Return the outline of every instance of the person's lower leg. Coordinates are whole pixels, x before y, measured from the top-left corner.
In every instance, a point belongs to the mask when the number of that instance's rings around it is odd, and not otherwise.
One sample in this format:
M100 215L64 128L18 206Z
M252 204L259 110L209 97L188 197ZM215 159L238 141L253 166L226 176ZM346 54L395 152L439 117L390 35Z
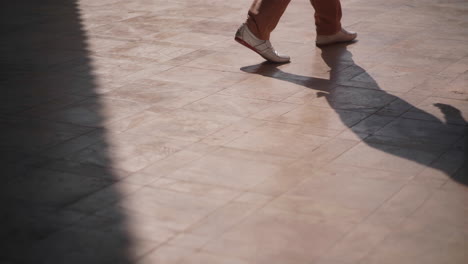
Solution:
M341 5L339 0L309 0L313 6L315 10L315 18L316 30L318 35L331 35L335 34L341 30L341 24L342 12Z
M248 16L246 23L250 31L257 37L262 40L269 40L270 34L276 27L280 19L287 7L291 0L254 0L254 1L249 11Z
M343 29L341 24L342 12L341 7L340 0L310 0L315 10L315 18L317 35L316 42L316 46L323 46L338 43L345 42L349 42L355 40L357 36L357 33L347 31Z

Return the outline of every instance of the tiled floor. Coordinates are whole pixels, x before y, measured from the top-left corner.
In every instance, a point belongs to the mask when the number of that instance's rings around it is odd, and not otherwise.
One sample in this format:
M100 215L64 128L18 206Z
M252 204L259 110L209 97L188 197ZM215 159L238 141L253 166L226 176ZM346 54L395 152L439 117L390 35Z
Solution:
M22 1L7 4L2 10L5 29L3 34L0 112L2 164L0 264L121 264L468 264L468 5L466 1L342 0L345 28L359 32L359 42L320 49L314 46L315 32L312 8L307 0L293 0L271 38L276 48L292 56L291 64L277 65L263 63L263 59L233 41L233 34L246 15L251 0L124 0Z

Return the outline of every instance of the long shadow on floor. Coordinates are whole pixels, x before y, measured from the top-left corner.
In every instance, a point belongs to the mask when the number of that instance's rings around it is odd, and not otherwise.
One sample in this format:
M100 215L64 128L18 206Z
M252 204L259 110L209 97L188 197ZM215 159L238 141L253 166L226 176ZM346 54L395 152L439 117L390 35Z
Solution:
M257 74L300 85L316 91L318 99L314 99L320 104L322 98L338 115L340 120L369 146L378 150L439 170L459 183L468 185L468 176L466 172L468 162L468 146L467 123L458 109L450 105L439 103L433 104L443 113L445 123L433 115L412 105L403 99L382 90L374 79L361 67L354 63L351 52L347 50L347 44L340 44L327 47L321 49L321 56L330 69L330 76L329 80L288 73L278 69L278 64L265 63L243 67L241 71ZM309 116L314 106L306 104L301 110L305 111ZM366 160L355 159L356 163L366 166ZM359 75L359 81L352 80ZM301 115L301 111L293 112ZM318 112L315 117L320 119Z
M114 184L117 180L114 172L109 169L113 165L109 155L101 156L105 167L89 169L77 164L68 172L48 165L63 162L67 155L84 147L92 142L102 142L103 153L107 153L106 131L102 124L105 119L97 91L97 85L92 66L85 33L81 20L79 6L77 0L47 0L43 1L20 0L2 2L0 14L2 18L2 41L0 45L1 55L0 138L1 161L0 218L0 263L75 264L133 263L129 250L132 242L125 228L126 219L123 212L113 208L108 211L109 218L93 218L93 213L108 203L118 202L121 196ZM47 113L84 100L95 111L68 116L59 121L47 118ZM76 118L85 116L99 125L93 127L76 124ZM99 199L91 200L92 195L103 189L107 190ZM72 66L79 65L79 72Z

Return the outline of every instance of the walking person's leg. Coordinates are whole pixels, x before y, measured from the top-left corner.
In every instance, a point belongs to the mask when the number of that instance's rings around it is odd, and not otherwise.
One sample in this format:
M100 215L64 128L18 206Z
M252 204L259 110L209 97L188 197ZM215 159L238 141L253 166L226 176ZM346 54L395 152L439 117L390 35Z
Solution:
M288 56L280 55L272 46L269 40L270 34L275 28L288 5L291 0L254 0L254 1L249 11L247 21L238 30L235 37L236 41L256 52L267 60L280 63L289 62L290 58Z
M348 42L354 40L358 35L354 32L349 32L343 29L341 25L342 11L341 7L340 0L310 0L311 3L315 10L315 20L317 35L316 44L319 46L332 44L342 42Z
M254 0L254 1L248 13L248 17L246 23L251 32L260 39L265 40L270 40L270 34L276 27L280 19L287 7L291 0Z

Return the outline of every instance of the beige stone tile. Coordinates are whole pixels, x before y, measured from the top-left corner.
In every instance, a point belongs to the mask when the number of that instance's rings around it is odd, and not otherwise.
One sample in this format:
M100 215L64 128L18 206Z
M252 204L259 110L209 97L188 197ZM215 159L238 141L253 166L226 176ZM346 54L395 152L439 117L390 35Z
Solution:
M433 188L440 188L450 180L437 178L422 177L416 176L416 177L412 179L411 184L414 184L423 186L427 186ZM440 173L441 176L444 173Z
M331 259L325 257L325 258L320 259L316 262L319 264L349 264L354 263L353 260L347 259L341 259L337 260Z
M452 39L430 38L420 38L422 37L417 35L406 39L384 50L391 52L395 52L402 56L409 55L413 55L426 56L434 58L438 58L457 59L464 56L468 55L466 51L468 47L464 41Z
M409 180L414 177L414 174L407 172L408 173L400 172L394 172L386 170L379 168L366 168L354 166L350 165L340 164L340 166L336 166L332 163L324 166L314 172L316 174L327 177L339 176L342 177L360 177L377 179L392 180L392 179L399 180Z
M116 47L109 52L119 54L117 55L132 58L141 58L150 59L157 62L163 63L172 59L182 56L186 55L194 51L194 49L185 48L181 47L175 47L168 45L161 45L146 43L137 43L139 44L132 43L128 43L130 44Z
M205 19L199 23L194 23L189 26L190 31L201 33L220 35L230 37L232 37L232 32L235 32L239 26L239 22L235 19L232 19L234 12L225 16ZM240 14L240 9L234 8L229 11L235 11Z
M192 162L199 159L209 153L214 152L217 148L212 146L201 143L195 143L176 153L145 168L141 172L152 177L156 178L167 175L186 166Z
M80 62L73 70L78 76L87 77L90 72L100 80L107 81L114 81L121 80L130 75L146 69L151 68L153 72L157 72L166 70L170 68L170 66L160 64L152 63L151 60L145 59L131 59L120 57L115 58L102 55L96 55L90 58L92 63L88 64L88 61Z
M192 264L215 264L219 263L228 264L248 264L248 262L237 258L227 257L221 256L217 256L213 254L201 252L193 255L182 260L183 263Z
M223 200L228 201L235 197L239 196L240 192L238 191L228 189L209 185L191 182L181 181L172 179L168 179L160 179L149 185L160 189L164 189L182 193L187 193L195 195L201 197L206 196L219 201Z
M85 8L88 7L98 7L100 6L112 4L118 2L117 0L107 0L97 3L93 1L85 0L80 4Z
M453 190L438 190L413 214L410 220L419 222L422 227L426 226L439 225L454 228L461 228L466 230L467 225L468 225L466 217L462 217L467 214L466 198L467 200L467 193L461 190L457 191Z
M348 234L340 241L329 250L325 254L317 263L320 264L350 264L361 263L360 261L365 257L390 234L392 230L384 226L377 224L364 224L358 226Z
M429 77L429 74L421 73L418 68L414 68L400 67L384 65L379 65L357 76L352 79L354 81L375 83L377 88L384 91L395 92L407 92L423 82L423 81Z
M447 262L460 264L466 262L467 257L466 252L466 245L462 243L447 243L446 241L434 239L428 239L427 237L410 234L398 233L388 238L367 257L363 259L360 263L366 264L369 263L413 263L418 262L431 263L442 263Z
M288 191L302 182L306 178L314 175L316 168L305 166L302 162L297 162L289 166L281 168L278 172L251 188L250 191L276 197Z
M250 54L251 57L254 53L248 53L250 52L245 49L245 46L241 45L232 39L226 39L226 40L219 42L216 43L210 46L209 49L217 52L224 51L228 50L233 53L245 53ZM257 58L256 63L260 63L261 61L261 56L259 60L259 58ZM237 29L237 27L234 31L234 33Z
M117 228L123 229L122 231L128 232L131 238L137 240L142 240L158 242L163 243L177 235L177 231L163 226L154 224L154 218L139 214L132 215L131 213L126 215L125 221L125 225ZM99 213L103 214L102 215L106 213L104 211Z
M468 234L465 229L460 229L456 227L451 226L438 223L430 223L426 221L418 219L410 219L403 224L401 229L401 233L405 233L427 239L429 241L438 243L443 244L457 244L461 249L466 242L466 238Z
M109 24L110 22L114 23L122 20L127 19L141 15L144 13L132 12L124 12L121 10L109 8L90 8L87 12L83 12L82 15L83 24L86 25L87 30L97 26ZM104 5L116 3L118 1L104 1L100 4L106 4ZM90 1L84 1L88 3L82 3L85 4L89 4L92 6L97 4L95 3L90 3Z
M215 70L210 70L187 67L180 66L166 71L160 74L155 75L149 78L151 79L191 84L191 85L204 86L208 85L222 87L227 87L234 84L248 77L243 74L219 71Z
M157 114L155 112L151 111L147 111L143 111L118 120L114 122L110 122L109 124L106 124L106 129L112 131L116 133L120 133L133 128L139 126L156 118L157 118ZM164 110L160 110L161 112L166 111L166 109L162 109Z
M437 75L450 78L455 78L460 76L461 75L466 74L466 72L468 69L468 60L465 56L465 58L463 58L451 65Z
M168 241L168 245L176 247L178 247L190 249L199 249L208 242L211 238L206 236L196 235L188 233L181 233L173 238L172 240Z
M127 41L118 40L114 39L110 39L90 36L86 41L89 50L94 53L106 53L112 49L113 48L123 45L127 43Z
M167 177L184 180L242 189L252 187L270 177L280 170L282 166L286 166L294 160L281 157L241 150L237 150L228 148L222 148L219 150L209 154L202 158L192 163L184 168L173 173Z
M198 91L192 91L185 93L180 96L163 101L158 102L154 104L152 108L149 109L150 111L159 112L162 110L173 109L179 109L184 107L192 103L196 102L205 98L213 94L212 92Z
M347 263L357 263L368 255L388 237L398 232L401 223L423 204L428 197L432 194L432 189L419 186L405 186L403 189L390 199L380 208L363 222L357 226L329 251L320 263L329 263L326 261L332 261Z
M396 67L404 67L414 69L421 73L428 74L437 74L457 60L452 59L438 58L431 58L427 56L409 55L402 55L400 56L392 52L380 52L380 54L373 59L376 61L380 61L383 65L387 66Z
M377 23L376 20L368 18L353 25L352 24L353 30L358 30L365 33L374 32L379 32L384 34L380 34L378 39L384 35L392 34L396 35L396 41L401 41L401 40L420 32L422 28L414 25L391 24L389 23ZM400 3L396 2L388 2L384 3L379 3L371 4L365 8L369 8L372 10L376 9L380 11L379 15L384 13L381 9L382 7L389 8L395 8L399 7ZM351 4L354 8L358 6L363 7L358 3ZM369 24L368 20L372 20L374 22Z
M366 168L371 168L387 170L395 172L410 173L415 174L422 171L423 169L438 157L438 154L433 152L427 152L415 149L403 148L398 146L384 145L371 143L371 144L361 143L342 155L333 162L333 165L338 166L341 164L349 165Z
M323 223L313 217L303 215L291 214L274 211L263 211L251 216L218 239L210 243L204 247L206 251L239 258L255 263L304 263L316 260L320 256L343 235L349 227L347 224L340 224L330 225L330 223Z
M219 17L226 14L230 14L232 12L236 12L240 7L234 6L226 5L214 2L209 5L197 2L192 3L184 3L181 7L166 9L163 14L174 16L173 15L184 17L197 17L208 18ZM189 6L191 8L185 8Z
M121 181L128 183L141 186L145 186L153 182L158 180L162 175L146 173L144 171L140 171L138 172L132 173L127 177L126 177Z
M247 203L251 203L256 204L260 206L265 204L269 202L273 199L273 196L262 194L250 192L246 192L241 195L234 200L236 202Z
M131 100L145 104L149 104L156 105L161 108L166 107L164 108L174 107L173 105L178 101L181 103L185 101L185 104L198 100L222 89L221 87L207 86L201 86L193 84L146 79L137 78L136 80L129 80L110 92L106 93L106 97L110 97L115 98ZM200 97L196 97L197 93ZM185 105L183 104L178 107Z
M339 129L326 129L313 126L314 125L304 124L306 125L302 125L302 127L301 131L306 134L308 134L325 137L331 137L331 138L335 137L344 131L345 130Z
M212 134L219 130L224 128L239 120L241 118L235 116L204 112L195 112L187 110L175 110L167 112L158 113L156 118L139 126L127 130L128 133L143 135L147 135L160 136L194 142Z
M233 72L239 72L239 69L247 65L258 63L258 58L252 53L242 50L246 52L227 52L224 50L221 52L217 52L211 53L205 56L202 56L191 61L183 66L198 68L214 70L223 70ZM234 32L238 29L236 28L230 32ZM212 49L211 45L208 49ZM216 24L217 28L220 25ZM265 99L263 98L256 98L259 99ZM230 38L229 41L233 41Z
M450 82L452 82L454 77L449 77L441 75L431 75L430 77L425 80L425 81L418 85L412 90L411 89L411 93L423 94L426 96L420 100L416 103L419 103L424 100L438 91L443 90L449 86ZM446 97L449 94L445 94Z
M366 19L366 21L381 21L380 23L384 24L395 25L401 25L401 19L405 19L408 23L409 26L418 26L423 27L436 26L447 17L453 15L453 13L449 12L437 18L432 19L428 19L425 15L430 14L433 12L430 8L426 10L422 10L417 12L412 12L412 8L406 6L394 5L395 9L390 12L385 12L377 16Z
M70 159L82 163L88 163L106 167L112 167L126 171L135 172L148 166L157 161L165 158L179 151L190 144L189 142L156 137L147 135L145 136L124 133L90 146L71 156Z
M256 212L263 204L252 203L244 202L230 202L230 203L221 208L218 209L208 216L194 225L190 228L189 233L198 237L204 238L202 246L206 244L222 234L243 220L250 215Z
M328 108L309 106L311 105L304 105L285 114L277 118L276 121L295 124L308 124L316 127L328 129L334 129L339 130L348 127L352 126L367 117L369 114L357 112L342 110L336 110Z
M294 158L299 158L303 157L305 153L311 152L321 145L327 142L330 138L301 133L301 126L279 123L268 123L265 125L261 126L238 138L225 145L229 147L255 151Z
M253 76L248 79L232 86L220 92L223 94L230 95L235 95L249 98L260 99L275 101L280 101L305 89L302 85L300 85L285 81L272 78L268 78L261 76Z
M197 45L205 47L207 47L230 38L231 37L227 37L218 35L202 33L194 32L182 32L178 34L177 35L166 38L162 38L162 41L163 40L170 43L181 44L191 43Z
M210 49L200 49L185 55L183 55L165 62L165 64L169 65L180 66L188 63L194 60L214 53L215 52L210 46Z
M295 164L296 166L313 167L321 167L326 165L334 160L340 156L344 153L353 148L358 143L354 140L342 139L333 139L303 157L300 161Z
M282 102L290 104L294 104L299 105L307 104L320 97L326 95L326 92L319 92L315 90L313 90L307 89L309 90L304 90L292 95L292 96L285 98Z
M183 108L190 111L211 112L237 116L246 117L250 116L266 108L272 104L272 102L264 100L251 99L238 97L234 96L223 95L215 94L217 95L212 95L190 104Z
M106 37L111 37L116 38L120 40L128 40L133 41L140 40L147 40L156 39L161 32L160 28L158 28L153 25L143 24L127 23L123 21L113 23L91 28L88 30L89 34L93 36Z
M350 129L346 129L346 130L342 132L335 137L337 139L341 139L359 142L368 138L370 134L358 132L355 132Z
M318 199L314 196L312 197L287 194L279 197L269 204L267 205L266 209L292 213L309 215L318 219L322 219L323 221L338 220L350 223L351 224L357 224L363 221L369 214L359 209L345 207L331 201L329 202L324 199Z
M107 123L121 119L137 113L148 107L128 100L108 98L102 97L104 98L91 98L74 104L55 112L47 114L45 118L58 121L86 126L91 126L95 127L102 126Z
M180 231L184 230L205 217L210 213L227 202L225 198L218 200L214 199L217 195L205 194L201 196L199 194L191 192L181 192L172 190L168 190L160 188L144 187L128 197L127 197L120 203L120 207L130 214L134 214L136 218L140 214L146 218L152 220L154 225L161 226Z
M459 76L449 83L448 85L444 86L439 86L439 88L434 94L434 96L445 98L448 98L462 100L467 100L468 96L467 97L468 90L467 92L468 74L464 73Z
M275 102L265 109L251 116L253 118L264 120L270 120L270 121L274 120L280 116L294 109L299 106L294 104L279 102Z
M328 176L317 173L318 176L309 178L286 194L292 195L308 197L317 202L328 203L338 206L352 209L356 209L368 214L379 207L383 205L385 201L397 193L406 181L402 180L377 178L357 177L351 177L348 175L334 175Z
M140 81L149 79L156 75L161 74L165 73L164 72L173 68L173 66L159 63L154 63L146 65L144 68L137 71L131 72L130 74L121 76L122 77L116 78L112 81L118 84L118 87L121 87L122 84L129 83L139 82Z
M178 264L186 256L191 256L195 252L194 250L178 247L163 245L140 259L137 263L140 264L153 264L157 263Z
M160 247L160 242L148 241L149 240L139 239L134 239L134 241L132 245L128 247L128 254L133 261L136 262L136 261L157 248L159 245Z
M185 85L178 83L173 83L161 81L146 80L142 79L131 83L126 84L105 94L105 96L113 98L130 100L144 104L152 104L159 103L179 97L184 95L195 90L193 86L189 87Z
M202 142L211 145L219 146L224 145L229 142L243 135L248 133L257 127L263 125L265 122L260 120L247 118L239 121L227 127L216 132L205 138Z
M144 1L128 2L118 2L112 5L109 5L110 8L115 9L128 10L132 12L138 11L140 12L142 11L153 14L158 14L157 18L158 17L159 17L160 12L164 13L166 10L174 8L179 8L183 7L181 3L179 2L160 2L157 6L151 3L146 2L143 0Z
M130 18L125 20L126 23L137 24L146 24L151 25L162 30L174 30L179 29L185 26L190 25L193 23L200 23L203 19L196 17L166 16L168 15L156 14L152 11L151 14L141 14L138 16ZM173 7L170 3L159 3L158 7L162 10ZM140 7L145 6L140 3ZM180 3L176 4L180 7ZM150 8L147 5L146 8ZM135 7L137 6L133 6L132 9Z
M374 215L369 218L367 222L375 222L380 221L383 223L387 222L380 220L386 218L391 219L393 218L398 219L398 218L403 220L413 216L416 211L432 196L436 189L429 187L431 186L415 185L410 184L405 186L374 213Z

